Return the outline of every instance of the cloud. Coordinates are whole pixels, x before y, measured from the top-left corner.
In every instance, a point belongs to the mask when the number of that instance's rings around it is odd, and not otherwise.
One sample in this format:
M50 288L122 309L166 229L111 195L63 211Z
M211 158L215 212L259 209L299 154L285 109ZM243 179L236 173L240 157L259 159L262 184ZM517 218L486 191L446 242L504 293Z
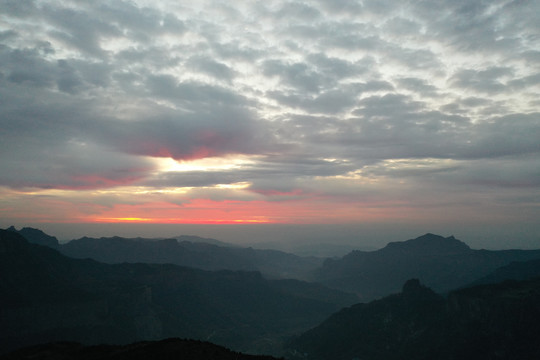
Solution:
M195 70L209 75L215 78L215 79L227 82L231 82L234 77L234 71L230 67L223 63L201 56L193 56L188 61L188 65Z
M462 88L490 94L491 93L498 93L504 91L506 88L506 84L502 83L503 79L512 76L514 72L511 68L505 67L493 67L479 71L468 69L461 70L454 74L450 79L451 85Z
M263 74L269 77L276 76L280 79L280 81L286 85L298 90L310 93L318 93L323 83L323 78L314 70L309 68L309 66L304 63L295 63L289 64L279 60L267 60L262 64Z
M247 111L237 110L232 110L227 107L214 106L209 113L204 112L193 114L170 111L156 107L155 113L150 116L128 124L115 122L109 126L104 126L108 130L101 135L104 144L132 154L160 157L169 157L179 160L193 159L239 153L244 154L255 154L267 151L272 147L271 134L265 134L264 129L258 128L256 123Z
M459 202L488 216L491 206L511 214L526 195L538 192L537 167L539 128L538 100L540 71L536 4L516 1L473 2L467 1L309 1L243 2L231 5L209 0L187 4L171 1L153 2L144 0L108 2L57 1L37 2L23 0L3 2L0 32L0 185L9 188L71 191L72 201L64 192L61 204L68 206L91 202L88 191L106 189L92 213L114 209L116 200L127 205L129 189L145 188L146 212L162 204L198 203L194 197L206 197L215 202L272 202L272 211L277 211L278 203L295 202L296 210L307 215L299 204L363 207L417 209L423 206L459 208ZM192 162L207 159L236 160L250 158L249 162L222 168L172 170L163 168L164 161ZM502 192L483 201L477 193L482 186ZM176 195L174 188L191 188L183 196Z
M16 188L69 189L75 190L108 188L131 184L148 176L149 172L155 170L155 165L151 161L104 150L94 144L72 142L52 144L43 141L39 143L35 141L31 142L24 138L18 137L17 142L9 141L2 146L2 160L3 170L0 176L0 184ZM24 146L18 145L20 141L24 141Z
M58 8L46 6L40 9L50 21L55 28L49 32L50 36L61 41L68 46L80 51L84 54L98 58L102 58L107 55L100 45L100 40L104 37L118 37L122 34L120 29L115 25L92 16L86 12L67 8Z
M417 93L423 97L438 97L438 89L435 85L429 84L425 79L413 78L409 77L407 78L400 78L396 81L405 89L413 91Z

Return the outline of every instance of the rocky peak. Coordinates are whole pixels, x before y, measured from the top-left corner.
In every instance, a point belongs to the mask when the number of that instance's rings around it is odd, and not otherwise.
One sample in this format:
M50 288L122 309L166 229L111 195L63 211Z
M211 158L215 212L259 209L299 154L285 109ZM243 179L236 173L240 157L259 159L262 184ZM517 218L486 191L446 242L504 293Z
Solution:
M10 226L7 230L8 231L20 234L22 236L30 243L46 246L57 249L59 247L59 243L56 237L48 235L41 230L29 227L25 227L18 231L14 226Z
M438 235L428 233L417 238L401 242L391 242L382 250L391 251L398 251L415 252L421 254L440 254L461 253L471 251L470 247L463 242L457 239L453 236L445 237Z

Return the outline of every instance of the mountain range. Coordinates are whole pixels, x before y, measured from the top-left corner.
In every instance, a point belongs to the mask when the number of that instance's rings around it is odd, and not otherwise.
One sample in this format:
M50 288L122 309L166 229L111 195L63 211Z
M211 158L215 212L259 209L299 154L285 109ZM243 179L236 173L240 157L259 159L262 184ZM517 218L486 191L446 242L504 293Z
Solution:
M314 326L341 307L355 303L358 299L353 295L296 280L267 280L257 271L208 271L169 264L105 264L89 259L70 258L49 247L29 243L20 235L11 231L0 230L0 317L1 321L0 352L49 341L74 341L90 344L108 343L123 344L143 340L155 340L171 337L184 337L210 341L240 351L263 353L276 348L286 337Z
M341 258L325 259L300 257L278 251L243 248L193 236L168 239L83 238L62 244L54 237L32 228L12 229L0 231L0 353L39 343L61 341L63 345L48 345L46 352L62 356L63 352L85 354L101 353L108 359L125 352L138 357L136 348L167 352L168 346L181 349L183 340L159 341L166 338L192 338L255 354L285 355L291 359L321 360L330 359L509 359L532 358L540 354L532 336L540 331L540 250L474 250L458 239L428 234L407 241L390 243L382 249L373 251L354 251ZM105 348L87 347L100 343L119 344ZM126 345L135 341L141 345Z
M481 285L451 292L446 298L439 295L423 285L416 279L407 281L400 293L367 303L356 304L333 315L316 327L289 342L289 359L320 360L348 360L353 359L376 360L395 360L399 359L418 360L463 360L496 359L515 360L540 358L540 343L537 338L540 333L540 277L532 280L520 281L507 281L495 284Z
M27 347L0 357L1 360L26 360L30 359L49 360L65 360L69 359L84 360L138 360L157 359L164 360L171 359L194 360L278 360L272 356L242 354L208 342L173 338L157 341L150 341L138 342L126 345L101 345L85 346L79 343L67 342L51 343Z
M356 293L362 301L370 301L399 291L404 282L412 278L417 278L424 284L439 293L445 293L449 291L469 284L489 274L498 268L517 261L526 261L540 258L540 250L473 250L463 242L451 236L447 238L429 233L417 238L401 242L391 242L384 248L374 251L354 251L339 259L327 259L320 268L316 269L311 279L333 288Z
M303 257L275 250L267 250L238 247L217 240L183 235L175 238L159 239L109 237L95 238L84 237L60 245L56 238L46 234L40 230L31 228L23 228L19 231L10 226L7 230L19 233L30 242L55 248L67 256L75 258L91 258L98 261L111 264L127 262L134 263L167 263L213 271L218 270L227 270L260 271L266 278L281 279L291 278L307 280L314 269L320 266L325 259L310 256Z
M25 228L18 231L13 227L7 229L21 234L30 242L52 247L72 258L89 258L109 264L130 263L167 263L207 270L259 271L267 279L296 279L320 283L327 287L353 293L365 302L397 292L408 279L417 278L438 293L444 293L471 283L510 263L540 259L540 250L473 250L468 245L452 236L446 237L428 233L417 238L399 242L390 242L384 248L373 251L353 251L340 258L324 258L300 256L275 250L264 250L234 246L217 240L185 235L167 239L156 239L109 237L95 238L83 237L60 245L55 237L48 235L37 229Z

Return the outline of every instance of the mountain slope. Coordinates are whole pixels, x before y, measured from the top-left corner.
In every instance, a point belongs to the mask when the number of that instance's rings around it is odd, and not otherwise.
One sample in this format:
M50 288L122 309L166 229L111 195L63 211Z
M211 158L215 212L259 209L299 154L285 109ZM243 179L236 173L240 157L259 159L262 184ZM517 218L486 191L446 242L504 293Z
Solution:
M536 277L540 277L540 259L534 259L536 260L522 261L516 261L497 269L491 273L471 283L468 287L475 285L498 283L507 280L528 280Z
M498 268L514 261L523 261L540 258L540 250L503 250L499 251L477 250L472 250L464 243L451 236L446 238L432 234L427 234L417 238L402 242L389 243L385 248L375 251L368 252L362 251L354 251L340 259L327 259L322 266L314 272L312 279L334 288L357 293L363 301L369 301L399 291L400 287L407 279L418 278L426 285L438 292L443 293L470 283L488 274Z
M117 345L84 346L78 343L53 343L25 348L0 357L1 360L20 360L24 359L57 360L73 359L84 360L98 360L107 359L111 360L164 359L180 358L184 360L271 360L276 358L268 356L261 356L241 354L210 343L192 340L170 339L152 342L139 342L123 346Z
M198 241L194 242L183 239L194 239L190 237L181 237L174 239L153 240L149 239L131 239L118 237L104 238L84 238L71 241L61 246L60 251L68 256L76 258L90 258L110 264L126 262L163 263L168 263L208 270L234 270L259 271L268 278L289 278L306 279L309 273L322 264L323 259L312 257L302 257L274 250L261 250L229 246L220 246Z
M311 360L348 360L356 358L368 360L421 359L443 359L447 360L470 359L532 359L540 357L540 344L537 340L537 335L540 331L540 278L523 282L511 281L489 285L478 286L452 292L446 300L415 280L407 281L402 292L365 304L358 304L334 314L320 325L298 337L289 343L291 358Z
M63 245L60 250L63 254L75 258L91 258L98 261L111 264L127 262L134 263L167 263L209 270L220 270L224 269L254 271L257 270L250 262L236 255L231 248L201 243L193 243L185 241L180 243L175 239L151 240L138 238L134 239L118 237L102 238L92 238L84 237L77 240L73 240Z
M22 228L21 230L17 230L14 226L12 226L5 230L15 232L23 236L28 242L41 245L47 246L58 250L59 244L58 239L45 233L41 230L33 228L27 227Z
M265 280L258 272L226 271L211 272L167 264L105 264L94 261L69 258L52 249L28 243L17 233L0 230L0 317L2 332L0 336L0 352L22 346L41 342L66 340L87 343L125 343L142 340L152 340L170 337L186 337L210 341L239 350L259 352L277 348L284 337L315 325L340 307L355 302L354 296L329 290L299 292L299 287L292 291L278 282Z

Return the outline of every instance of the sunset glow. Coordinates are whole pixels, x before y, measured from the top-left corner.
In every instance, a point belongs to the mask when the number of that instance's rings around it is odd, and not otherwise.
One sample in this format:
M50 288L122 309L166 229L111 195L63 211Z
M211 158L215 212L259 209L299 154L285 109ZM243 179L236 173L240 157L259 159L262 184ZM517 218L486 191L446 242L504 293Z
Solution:
M43 223L204 224L405 224L438 224L465 229L475 222L490 230L511 226L525 230L530 241L540 241L540 101L540 46L537 40L539 3L502 1L472 4L462 1L423 2L353 1L283 1L226 3L207 0L187 4L174 1L91 2L38 0L30 2L7 1L0 10L0 218L3 226Z

